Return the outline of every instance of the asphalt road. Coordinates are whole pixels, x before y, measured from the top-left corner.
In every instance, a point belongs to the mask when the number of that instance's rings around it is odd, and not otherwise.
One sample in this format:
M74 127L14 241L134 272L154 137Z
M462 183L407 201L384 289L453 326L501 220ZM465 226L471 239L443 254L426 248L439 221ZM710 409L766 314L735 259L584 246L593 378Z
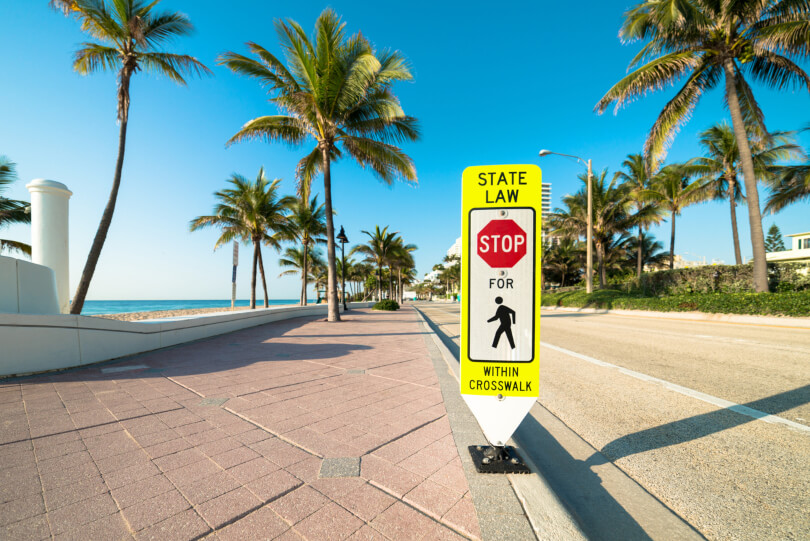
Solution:
M602 455L591 458L595 474L604 456L709 539L810 539L810 330L802 328L565 312L544 312L541 317L541 369L540 404ZM459 304L417 303L417 307L456 345L459 340Z

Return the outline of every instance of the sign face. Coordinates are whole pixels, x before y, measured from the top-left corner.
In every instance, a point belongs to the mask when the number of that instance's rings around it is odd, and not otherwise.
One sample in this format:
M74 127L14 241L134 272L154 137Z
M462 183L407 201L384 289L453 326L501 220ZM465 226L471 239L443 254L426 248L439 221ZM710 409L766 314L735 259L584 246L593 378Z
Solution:
M461 392L490 442L495 445L504 445L539 396L539 357L540 263L539 220L542 194L541 171L536 165L469 166L462 175L462 289L460 362L461 366Z
M472 209L469 213L469 236L476 247L468 261L466 277L468 344L468 360L478 362L531 362L534 358L534 336L535 216L534 208ZM518 381L516 387L527 387L531 390L531 381ZM511 389L501 389L496 394L510 393Z

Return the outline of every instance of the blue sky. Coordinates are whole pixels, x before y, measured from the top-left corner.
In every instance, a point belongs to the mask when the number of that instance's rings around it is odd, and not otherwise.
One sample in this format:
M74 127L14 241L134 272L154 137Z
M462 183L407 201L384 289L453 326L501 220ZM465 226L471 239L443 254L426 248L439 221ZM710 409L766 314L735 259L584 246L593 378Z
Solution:
M554 207L563 195L577 190L582 166L560 157L537 158L540 148L592 158L596 171L608 167L612 175L627 154L640 152L648 129L673 90L658 92L614 114L595 115L593 105L623 74L640 45L622 45L617 36L623 12L634 3L618 0L588 2L501 2L495 12L491 2L444 2L370 3L357 1L319 2L278 2L191 0L162 0L160 8L187 13L197 30L193 36L176 41L170 50L193 55L213 69L214 77L190 80L186 88L143 72L134 76L126 157L118 205L88 299L201 299L230 297L231 249L212 252L216 231L188 233L188 220L212 210L213 194L234 171L253 178L262 165L270 176L283 178L283 192L294 193L294 166L311 144L298 149L258 142L225 147L226 140L248 119L275 112L261 87L215 64L216 55L228 50L246 53L245 42L253 41L279 53L273 19L292 18L310 31L318 14L329 5L342 16L350 32L361 30L377 47L400 49L413 64L414 81L395 87L407 113L421 119L422 140L404 146L417 165L419 185L382 185L372 174L344 160L333 167L333 193L337 227L344 225L352 245L365 239L361 230L387 225L419 248L415 256L420 276L438 262L460 234L460 178L465 166L486 164L537 163L552 186ZM105 72L83 77L72 71L72 53L84 39L77 22L48 9L46 0L7 0L0 23L0 120L0 153L17 162L20 179L8 196L29 199L24 184L36 177L62 181L74 192L70 209L71 292L76 286L110 189L117 150L115 74ZM690 259L734 261L727 203L707 203L687 209L677 223L676 252ZM754 87L771 130L797 129L810 121L810 97L805 91L776 92ZM707 95L671 148L669 160L685 160L700 154L696 133L727 117L719 90ZM775 222L785 234L810 231L808 205L804 202L763 220L765 229ZM271 298L297 298L297 278L278 278L277 253L265 248ZM247 297L250 277L247 251L243 247L238 276L239 298ZM743 257L751 257L746 210L738 210ZM2 237L28 241L31 235L26 227L4 229ZM669 224L665 223L653 232L668 248ZM800 141L810 148L810 135Z

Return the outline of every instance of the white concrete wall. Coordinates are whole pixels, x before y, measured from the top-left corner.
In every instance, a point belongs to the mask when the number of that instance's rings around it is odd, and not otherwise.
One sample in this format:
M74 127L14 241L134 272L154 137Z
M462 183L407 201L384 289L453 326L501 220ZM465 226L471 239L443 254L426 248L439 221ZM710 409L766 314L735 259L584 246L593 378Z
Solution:
M60 314L57 298L57 288L54 273L51 268L15 258L0 256L0 313L21 314Z
M85 365L149 351L276 321L306 316L327 315L327 304L302 307L283 307L211 314L196 316L129 322L87 316L63 315L0 314L0 376L20 375ZM350 308L370 307L374 303L349 303Z

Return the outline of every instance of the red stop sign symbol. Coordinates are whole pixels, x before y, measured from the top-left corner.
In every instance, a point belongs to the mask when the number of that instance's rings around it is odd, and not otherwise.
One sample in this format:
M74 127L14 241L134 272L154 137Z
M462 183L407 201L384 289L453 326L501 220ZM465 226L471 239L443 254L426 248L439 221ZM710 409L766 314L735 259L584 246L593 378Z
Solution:
M477 253L491 268L511 268L521 260L527 252L527 234L512 220L508 218L503 220L492 220L480 230L477 236Z

